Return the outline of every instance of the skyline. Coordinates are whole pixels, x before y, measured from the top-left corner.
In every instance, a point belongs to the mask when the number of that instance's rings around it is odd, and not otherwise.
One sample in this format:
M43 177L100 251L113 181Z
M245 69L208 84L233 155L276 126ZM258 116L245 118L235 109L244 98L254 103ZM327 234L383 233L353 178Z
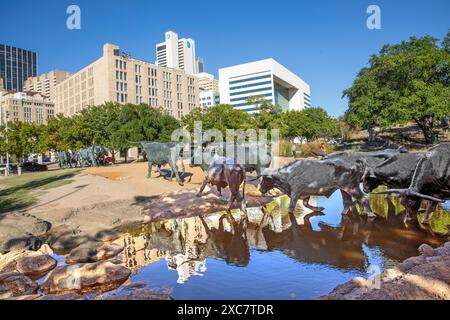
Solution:
M345 99L341 99L342 91L350 86L357 72L365 66L371 54L377 53L384 44L399 42L413 36L431 35L442 40L450 26L446 12L450 12L450 2L445 0L425 1L353 1L349 3L339 3L335 1L323 1L319 4L303 1L289 2L289 8L278 2L276 7L269 1L210 3L204 1L188 2L177 2L175 11L160 4L136 1L130 3L108 2L103 0L93 3L85 1L57 1L44 0L37 3L25 0L27 10L15 10L15 3L0 3L0 25L3 30L13 30L1 34L0 42L38 52L38 74L57 69L73 72L77 71L100 57L103 44L108 42L117 45L135 58L156 63L155 46L164 40L164 32L171 30L177 32L180 36L196 40L196 54L204 59L205 71L218 77L218 69L261 59L273 58L303 79L311 86L312 105L325 108L332 116L342 115L347 106ZM366 26L367 15L366 10L370 4L378 4L381 9L382 30L369 30ZM71 3L81 7L81 30L70 30L66 28L67 8ZM257 19L267 19L269 12L274 18L272 23L259 23ZM24 24L12 23L18 19Z

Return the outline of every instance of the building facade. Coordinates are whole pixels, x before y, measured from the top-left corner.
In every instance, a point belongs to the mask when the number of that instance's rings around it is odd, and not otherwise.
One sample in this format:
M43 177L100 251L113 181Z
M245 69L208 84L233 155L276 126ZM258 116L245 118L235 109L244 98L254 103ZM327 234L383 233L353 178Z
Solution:
M4 79L0 78L0 92L1 94L4 90L4 85L3 80Z
M199 87L200 91L213 91L218 92L219 90L219 80L215 79L213 75L205 72L200 73L196 74L196 76L199 80Z
M50 101L55 102L56 100L56 85L58 84L71 75L71 73L69 72L58 70L54 70L36 77L31 77L27 79L24 83L24 91L37 92L49 98Z
M0 97L1 125L5 125L6 115L7 111L9 114L9 121L18 122L42 124L46 124L49 119L54 116L55 112L54 104L44 96L35 92L20 92L10 91Z
M172 31L165 32L165 41L156 45L156 65L171 68L184 70L188 74L192 75L198 72L197 69L197 62L195 50L195 40L188 38L179 39L178 34Z
M37 75L37 56L36 52L31 51L2 44L0 44L0 78L2 78L4 83L4 87L6 91L16 90L17 91L23 91L23 82L30 77L33 77Z
M200 91L199 95L200 99L200 105L202 108L214 106L220 104L220 96L218 91Z
M197 67L196 66L197 70L196 68L197 73L201 73L204 72L204 63L202 58L201 57L197 57L196 61Z
M155 65L145 61L134 59L130 55L122 53L118 46L111 44L104 44L102 57L92 63L81 70L71 75L56 86L56 112L70 116L89 106L102 104L107 102L131 103L136 104L145 103L155 107L161 107L166 112L179 119L194 108L199 106L199 87L197 78L183 71Z
M255 105L249 104L248 99L255 97L281 107L283 111L292 110L299 110L311 106L310 88L308 84L292 72L273 59L267 59L219 69L219 78L220 104L231 104L236 108L252 113L258 111Z

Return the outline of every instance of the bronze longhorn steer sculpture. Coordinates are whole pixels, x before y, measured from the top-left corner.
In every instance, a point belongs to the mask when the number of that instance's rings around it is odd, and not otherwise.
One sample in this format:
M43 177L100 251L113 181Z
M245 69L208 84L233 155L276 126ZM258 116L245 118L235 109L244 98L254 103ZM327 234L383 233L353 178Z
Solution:
M161 166L168 164L171 169L169 180L172 181L174 174L179 185L183 186L179 173L177 165L177 161L181 158L182 147L179 143L175 142L162 143L160 142L149 142L145 141L137 142L128 141L129 143L136 144L140 144L142 148L143 152L145 152L148 162L148 169L147 178L151 177L152 166L156 165L160 176L164 176L161 171ZM183 172L183 176L185 173L185 167L183 161L181 161Z
M342 195L344 208L342 214L348 214L353 203L353 198L361 205L361 212L365 208L368 215L373 216L370 206L368 195L364 194L360 188L360 184L361 178L364 172L364 164L361 160L353 163L337 158L335 159L322 161L312 160L297 160L277 170L264 170L261 175L262 179L259 186L259 190L264 194L273 188L277 188L290 197L289 213L293 213L298 200L302 200L305 207L315 211L322 211L323 208L313 206L308 203L311 196L324 196L328 197L339 189Z
M425 218L423 219L422 223L428 223L432 213L436 210L437 205L450 198L450 144L440 144L422 155L418 161L413 173L409 187L405 188L394 188L384 191L374 193L376 194L387 194L396 193L403 197L408 201L416 202L422 199L428 202Z

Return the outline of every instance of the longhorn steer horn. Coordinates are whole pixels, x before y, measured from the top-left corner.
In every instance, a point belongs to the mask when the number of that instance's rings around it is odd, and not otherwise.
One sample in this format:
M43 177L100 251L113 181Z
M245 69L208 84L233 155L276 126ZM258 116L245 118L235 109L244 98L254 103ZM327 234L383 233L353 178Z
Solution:
M445 202L445 200L434 197L417 192L410 189L388 189L388 190L370 193L373 194L387 194L396 193L405 196L413 196L418 197L432 201L443 203Z

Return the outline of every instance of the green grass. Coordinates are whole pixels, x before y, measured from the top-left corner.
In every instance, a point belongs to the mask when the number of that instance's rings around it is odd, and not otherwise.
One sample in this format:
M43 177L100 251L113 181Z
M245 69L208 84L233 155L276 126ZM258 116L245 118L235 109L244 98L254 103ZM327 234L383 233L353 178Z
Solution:
M81 171L81 169L69 170L60 170L45 172L27 173L21 176L17 176L0 179L0 214L11 211L24 209L36 203L36 198L46 190L67 184L74 181L70 179Z

